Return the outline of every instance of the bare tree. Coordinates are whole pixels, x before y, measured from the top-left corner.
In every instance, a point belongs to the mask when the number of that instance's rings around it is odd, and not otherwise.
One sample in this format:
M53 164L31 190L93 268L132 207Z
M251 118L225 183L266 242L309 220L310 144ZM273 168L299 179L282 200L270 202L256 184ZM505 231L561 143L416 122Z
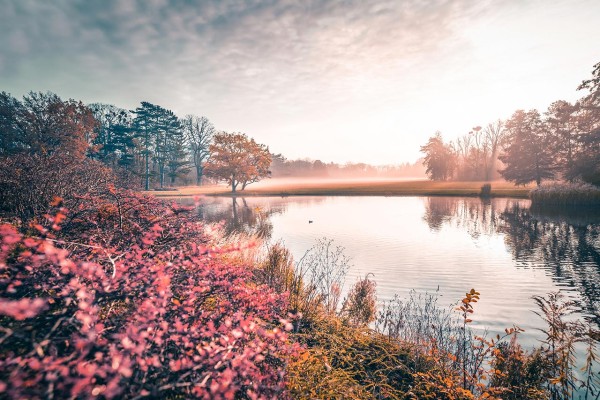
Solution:
M472 146L472 135L466 134L457 139L455 149L456 147L457 173L457 179L463 179L467 178L469 174L468 167L468 161Z
M201 186L204 169L204 165L210 155L209 147L213 141L213 137L215 133L215 129L211 122L205 117L200 117L192 115L187 115L182 122L186 142L189 147L193 164L196 170L196 184Z
M468 134L467 134L459 138L458 138L457 142L458 152L463 161L466 160L469 154L471 148L471 144L472 136Z
M493 176L493 172L496 161L505 136L504 123L500 120L488 124L485 129L485 137L488 144L489 152L489 162L485 171L486 175L486 180L490 180Z
M474 144L470 156L471 168L473 175L474 179L481 179L481 171L487 169L487 159L486 155L487 151L487 145L483 131L481 126L476 126L468 134L472 136ZM485 174L487 175L487 171Z

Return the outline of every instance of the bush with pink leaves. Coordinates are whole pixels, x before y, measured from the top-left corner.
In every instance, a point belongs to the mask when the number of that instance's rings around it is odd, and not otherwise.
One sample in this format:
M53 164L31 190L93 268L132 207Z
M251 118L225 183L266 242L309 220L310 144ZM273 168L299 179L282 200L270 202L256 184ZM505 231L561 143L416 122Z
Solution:
M148 397L251 398L285 398L285 362L296 350L287 338L285 313L288 298L252 281L252 269L221 256L235 248L212 248L204 235L203 227L186 208L162 203L134 193L110 188L104 196L89 197L78 210L67 211L56 198L52 212L23 232L8 224L0 225L0 397L21 398L141 398Z

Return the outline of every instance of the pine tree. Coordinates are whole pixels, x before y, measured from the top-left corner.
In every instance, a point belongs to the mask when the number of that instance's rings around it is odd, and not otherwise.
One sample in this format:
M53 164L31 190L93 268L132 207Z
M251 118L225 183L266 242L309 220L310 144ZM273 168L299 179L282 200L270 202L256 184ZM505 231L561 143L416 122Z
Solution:
M93 144L97 148L94 157L107 164L113 168L118 165L126 168L132 163L135 133L134 129L132 129L132 120L131 113L127 110L108 104L94 103L89 106L99 124Z
M145 190L149 190L151 173L150 170L150 156L153 152L154 146L153 136L156 123L156 112L157 106L147 102L142 102L140 107L136 108L134 112L136 115L133 126L136 131L140 141L141 152L144 160L144 185Z
M450 146L444 143L440 132L436 132L436 134L428 140L427 144L421 147L421 152L425 153L423 164L426 168L426 172L430 179L438 181L451 178L455 169L456 159L454 152Z
M543 179L554 179L556 167L550 144L550 136L537 110L524 111L519 109L505 124L508 137L507 143L503 153L499 158L507 166L499 172L506 180L515 182L519 186L535 181L539 187Z

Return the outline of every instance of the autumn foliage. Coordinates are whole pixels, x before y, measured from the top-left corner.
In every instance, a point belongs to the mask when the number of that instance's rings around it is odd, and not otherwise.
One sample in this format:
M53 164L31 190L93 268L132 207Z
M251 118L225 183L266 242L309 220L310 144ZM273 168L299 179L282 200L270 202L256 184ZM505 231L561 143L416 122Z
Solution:
M235 133L228 133L222 132L214 136L213 143L210 147L211 156L205 166L205 172L207 176L220 180L226 181L232 187L232 192L235 192L240 184L242 191L248 185L270 175L269 167L271 163L271 156L267 147L254 141L254 139L248 138L245 134Z
M203 226L190 218L187 209L173 205L169 206L133 193L110 188L106 196L88 197L86 206L76 210L66 210L57 198L43 224L35 224L22 233L10 224L0 225L0 322L1 326L0 391L12 398L88 398L100 396L107 398L130 398L175 396L209 398L262 398L285 397L283 369L286 357L295 350L287 341L285 314L286 296L252 283L251 270L245 265L225 260L222 254L230 254L235 248L214 248L203 232Z
M21 103L3 92L1 96L0 190L0 397L17 398L212 398L286 398L284 367L296 348L288 341L287 295L255 282L251 267L235 256L241 245L225 245L210 235L189 208L169 204L123 189L111 170L92 158L97 123L89 109L76 101L64 101L52 94L29 94Z

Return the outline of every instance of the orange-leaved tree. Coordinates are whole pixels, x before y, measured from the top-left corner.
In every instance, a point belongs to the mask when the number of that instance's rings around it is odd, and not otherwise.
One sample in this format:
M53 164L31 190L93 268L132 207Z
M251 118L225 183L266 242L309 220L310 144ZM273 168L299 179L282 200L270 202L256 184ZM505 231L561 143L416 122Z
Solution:
M238 186L241 185L241 190L245 189L247 185L270 175L269 167L271 163L272 158L267 146L258 143L244 134L238 133L230 133L222 132L215 135L210 150L211 155L205 166L205 172L207 176L220 180L226 181L231 187L232 193L236 192Z

